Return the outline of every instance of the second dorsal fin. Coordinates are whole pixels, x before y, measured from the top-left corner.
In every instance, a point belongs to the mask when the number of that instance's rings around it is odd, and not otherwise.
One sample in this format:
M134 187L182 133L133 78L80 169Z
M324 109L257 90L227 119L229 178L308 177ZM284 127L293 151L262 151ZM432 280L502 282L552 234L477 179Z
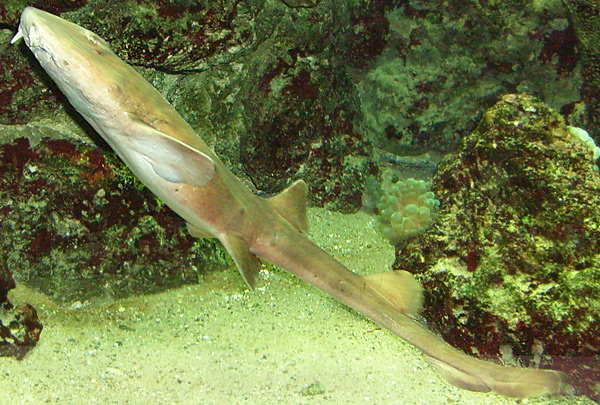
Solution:
M381 273L363 276L367 288L374 292L398 309L403 312L410 315L416 314L421 310L423 298L422 289L420 284L411 273L402 270L400 271L389 271Z

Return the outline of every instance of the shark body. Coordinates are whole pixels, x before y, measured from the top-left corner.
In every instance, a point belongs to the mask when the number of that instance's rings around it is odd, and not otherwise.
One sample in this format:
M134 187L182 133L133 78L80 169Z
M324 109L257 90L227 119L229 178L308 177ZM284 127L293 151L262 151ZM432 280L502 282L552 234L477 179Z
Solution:
M156 195L188 223L188 228L193 236L218 238L231 255L247 284L252 288L261 265L259 257L290 272L332 296L422 350L432 364L450 382L462 388L478 391L495 391L506 396L519 397L565 393L570 389L563 374L557 371L503 366L471 357L452 347L422 326L410 316L419 309L420 287L410 274L401 272L388 272L372 276L362 276L352 272L312 242L306 235L306 184L300 179L279 195L268 199L256 196L234 175L159 93L143 77L111 51L108 45L94 33L58 17L28 6L22 13L18 32L13 41L23 38L41 65L76 109L108 143L138 178Z

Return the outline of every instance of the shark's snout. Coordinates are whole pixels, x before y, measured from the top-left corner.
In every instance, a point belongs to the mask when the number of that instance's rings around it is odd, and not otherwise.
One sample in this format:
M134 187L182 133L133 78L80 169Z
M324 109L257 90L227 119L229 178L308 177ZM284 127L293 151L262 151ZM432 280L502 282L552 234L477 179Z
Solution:
M54 15L39 9L32 7L26 7L21 14L20 20L20 24L25 26L29 26L43 23L58 22L64 21L58 17Z

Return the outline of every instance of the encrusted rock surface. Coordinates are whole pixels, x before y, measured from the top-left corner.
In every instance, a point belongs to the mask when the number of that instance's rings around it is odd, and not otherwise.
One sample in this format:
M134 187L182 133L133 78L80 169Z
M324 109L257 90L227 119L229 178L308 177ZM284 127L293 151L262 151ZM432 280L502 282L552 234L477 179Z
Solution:
M536 99L523 95L507 95L484 115L476 130L464 139L458 151L444 159L433 183L433 189L441 203L437 221L431 229L398 247L395 268L414 272L425 288L425 319L450 343L473 355L484 357L500 357L507 362L518 361L525 365L549 367L566 371L579 392L600 400L597 383L600 379L600 180L590 147L571 134L560 115Z
M296 178L302 178L309 184L312 203L344 211L356 211L360 206L360 187L366 175L377 173L371 158L371 145L358 128L361 121L359 102L347 71L354 66L362 66L384 49L387 30L383 4L358 0L292 1L171 1L129 0L121 2L93 1L64 4L52 1L28 3L61 16L93 31L106 40L120 57L138 68L169 100L202 137L208 142L233 170L258 192L270 194L280 191ZM56 119L55 111L64 108L65 100L23 47L0 47L0 81L11 85L0 85L0 123L23 124L42 117ZM19 14L24 4L10 2L0 6L0 24L16 28ZM6 44L12 33L5 29Z
M22 303L15 307L8 298L8 291L15 287L15 283L5 261L1 259L0 254L0 357L13 357L20 360L37 344L43 327L38 318L36 311L30 304Z
M0 131L0 136L10 134L17 139L0 145L0 233L5 236L0 241L0 255L13 272L15 279L46 293L59 302L71 302L159 291L164 288L198 281L204 272L228 266L227 255L215 240L196 239L188 235L184 222L136 180L129 171L112 152L71 140L49 138L53 131L46 128L24 127L6 127Z

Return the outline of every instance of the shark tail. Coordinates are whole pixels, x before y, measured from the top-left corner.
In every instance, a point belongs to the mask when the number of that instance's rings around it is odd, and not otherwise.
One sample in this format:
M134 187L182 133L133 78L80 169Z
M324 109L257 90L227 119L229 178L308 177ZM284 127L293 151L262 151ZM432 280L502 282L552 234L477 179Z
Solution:
M493 391L506 397L521 398L532 397L550 394L573 394L573 388L567 383L565 374L557 370L511 367L507 367L477 359L471 359L478 364L469 369L461 369L443 360L429 356L426 356L430 364L440 373L442 377L455 386L472 391L485 392Z
M425 355L430 364L439 372L442 377L455 386L472 391L485 392L493 391L507 397L521 398L551 394L567 394L572 393L572 387L567 383L565 374L555 370L512 367L508 367L470 357L455 349L445 357L439 357L429 353L424 349ZM417 314L422 308L423 297L421 284L415 279L411 273L404 271L389 271L363 277L366 289L383 299L403 313L411 317ZM448 345L440 339L436 344L444 346Z

